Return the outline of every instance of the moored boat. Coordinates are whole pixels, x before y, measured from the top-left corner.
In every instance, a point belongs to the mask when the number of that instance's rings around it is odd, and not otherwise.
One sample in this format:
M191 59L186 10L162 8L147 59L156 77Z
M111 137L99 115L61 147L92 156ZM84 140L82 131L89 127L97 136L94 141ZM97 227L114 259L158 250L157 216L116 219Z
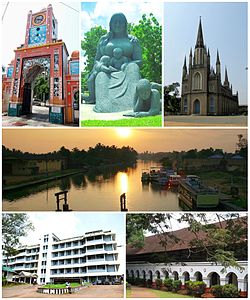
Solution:
M150 178L149 169L142 169L141 180L143 182L149 182Z
M216 208L219 204L219 195L217 190L211 187L207 186L204 185L199 177L195 175L189 175L183 180L179 181L178 197L183 203L191 209L202 208L202 209L207 208Z

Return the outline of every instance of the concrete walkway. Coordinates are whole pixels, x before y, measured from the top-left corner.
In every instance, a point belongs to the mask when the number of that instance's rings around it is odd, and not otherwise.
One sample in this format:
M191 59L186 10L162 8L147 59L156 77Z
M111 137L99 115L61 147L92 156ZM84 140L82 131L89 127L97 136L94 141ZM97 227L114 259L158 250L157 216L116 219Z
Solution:
M9 287L2 288L2 297L5 298L123 298L123 293L124 285L102 285L86 287L81 288L79 292L71 294L66 294L58 296L59 295L52 295L37 293L37 286L29 285L19 285L17 286Z
M81 120L114 120L125 119L129 119L132 117L126 117L122 115L129 112L132 112L132 110L125 111L121 112L107 113L97 113L93 111L93 109L95 105L93 104L81 104Z
M199 126L204 127L202 126L212 127L216 126L217 127L246 127L247 125L247 116L198 116L193 115L189 116L165 116L164 119L164 125L165 127L182 126Z
M133 286L132 285L131 292L131 296L128 298L157 298L157 297L153 290L152 290L148 288Z

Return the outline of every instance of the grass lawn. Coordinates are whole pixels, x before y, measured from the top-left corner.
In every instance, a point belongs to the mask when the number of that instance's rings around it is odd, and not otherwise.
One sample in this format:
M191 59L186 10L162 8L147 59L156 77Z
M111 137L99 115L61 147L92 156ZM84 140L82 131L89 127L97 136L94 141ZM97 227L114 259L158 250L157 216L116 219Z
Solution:
M178 294L176 293L168 292L157 290L152 290L156 295L157 298L193 298L193 297L185 295Z
M163 116L159 115L157 116L138 118L125 119L115 120L82 120L81 122L81 126L84 127L114 127L112 126L121 127L161 127L162 125L162 117Z
M62 284L47 284L41 287L46 288L64 288L66 287L66 283ZM70 283L70 287L74 288L75 287L82 286L78 283Z

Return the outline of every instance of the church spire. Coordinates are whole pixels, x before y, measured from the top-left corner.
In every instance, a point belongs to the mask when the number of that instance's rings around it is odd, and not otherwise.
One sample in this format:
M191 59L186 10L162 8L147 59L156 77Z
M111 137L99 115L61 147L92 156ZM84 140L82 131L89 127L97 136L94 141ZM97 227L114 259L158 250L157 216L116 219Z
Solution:
M216 75L220 77L221 74L220 65L219 53L217 49L217 53L216 66Z
M227 69L225 66L225 77L224 86L225 86L229 87L229 83L227 71Z
M187 74L187 70L186 59L186 55L184 59L183 70L183 75L181 76L185 77Z
M202 48L204 47L204 43L202 30L201 17L200 18L198 31L196 44L195 47L196 48Z

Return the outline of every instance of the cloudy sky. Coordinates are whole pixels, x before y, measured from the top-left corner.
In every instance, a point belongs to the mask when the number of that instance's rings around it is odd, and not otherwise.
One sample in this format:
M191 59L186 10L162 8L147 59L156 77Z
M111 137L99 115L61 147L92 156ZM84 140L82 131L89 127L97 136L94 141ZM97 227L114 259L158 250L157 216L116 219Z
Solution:
M167 2L164 6L164 50L165 54L164 61L164 83L169 84L175 82L181 82L182 70L185 54L188 59L191 46L193 50L196 42L199 20L201 16L203 31L203 36L206 46L210 49L211 66L215 67L216 61L216 51L219 50L220 60L221 64L222 80L224 83L225 73L225 66L227 67L229 80L232 84L234 93L238 90L240 104L247 104L247 36L247 2L238 2Z
M90 128L85 129L83 128L60 128L56 129L52 128L47 129L39 128L33 129L18 128L14 129L3 129L3 145L11 149L14 148L29 152L44 153L60 149L61 145L69 149L76 147L80 149L87 149L94 146L99 142L106 145L115 145L119 147L128 145L135 148L139 152L148 151L157 152L164 151L162 152L187 150L196 148L199 149L212 147L222 149L228 152L235 151L237 141L238 141L237 135L242 133L245 137L248 131L244 129L170 129L161 128L157 129L126 129L126 135L118 128L102 128L98 129Z
M1 45L5 44L2 48L2 65L7 66L14 57L14 50L25 42L25 35L27 16L30 10L34 13L38 12L50 4L52 4L54 15L58 22L58 39L62 39L66 44L69 54L70 54L75 50L80 50L79 27L80 17L80 2L58 2L50 1L40 2L42 1L26 2L17 1L13 2L9 2L2 23L2 41ZM1 4L2 18L7 3L5 0Z
M36 230L29 232L28 236L21 239L21 243L24 245L29 245L38 243L42 235L49 233L53 233L61 239L83 235L85 232L99 230L110 230L116 234L117 245L122 247L117 248L120 254L120 259L123 264L121 267L124 274L125 250L125 221L123 213L106 213L102 212L90 213L85 212L83 213L77 213L73 212L69 213L55 213L57 212L43 213L41 212L37 213L28 213L30 220L34 226Z

